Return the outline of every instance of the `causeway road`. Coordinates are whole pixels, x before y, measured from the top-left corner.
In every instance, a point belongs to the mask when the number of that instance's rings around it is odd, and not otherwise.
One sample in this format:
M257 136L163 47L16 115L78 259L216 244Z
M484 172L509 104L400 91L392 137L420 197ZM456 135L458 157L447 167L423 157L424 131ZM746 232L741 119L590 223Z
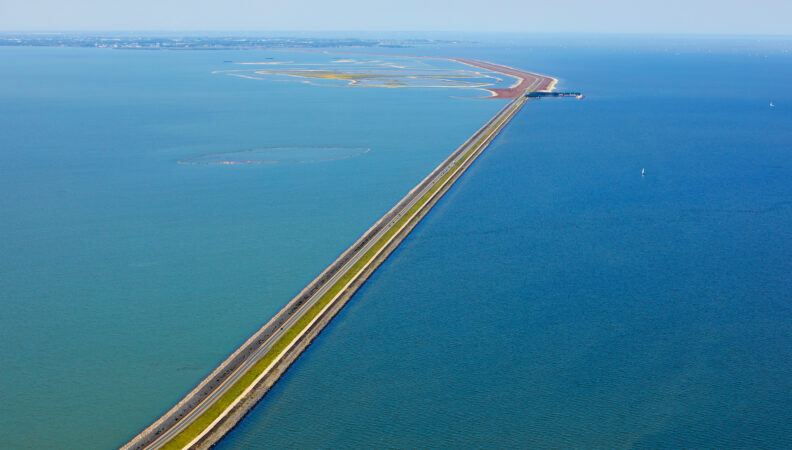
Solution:
M211 446L233 425L223 422L239 420L256 401L247 401L265 381L271 386L290 363L310 342L311 334L316 335L373 271L383 261L519 110L527 100L523 95L509 103L454 152L296 297L179 403L156 422L144 430L122 448L127 449L200 448ZM523 93L527 93L549 85L551 78L538 75ZM286 360L285 367L277 367ZM240 414L239 407L246 409Z

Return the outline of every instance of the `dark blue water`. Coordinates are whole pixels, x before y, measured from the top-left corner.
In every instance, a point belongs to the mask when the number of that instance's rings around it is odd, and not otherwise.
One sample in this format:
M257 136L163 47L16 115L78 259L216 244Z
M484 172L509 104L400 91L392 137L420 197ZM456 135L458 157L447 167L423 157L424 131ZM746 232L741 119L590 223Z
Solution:
M220 448L434 447L681 448L787 448L792 446L792 66L789 41L698 41L541 44L515 43L495 48L473 47L465 54L561 77L561 89L583 90L586 100L542 100L529 103L455 187L368 282L248 417L221 442Z

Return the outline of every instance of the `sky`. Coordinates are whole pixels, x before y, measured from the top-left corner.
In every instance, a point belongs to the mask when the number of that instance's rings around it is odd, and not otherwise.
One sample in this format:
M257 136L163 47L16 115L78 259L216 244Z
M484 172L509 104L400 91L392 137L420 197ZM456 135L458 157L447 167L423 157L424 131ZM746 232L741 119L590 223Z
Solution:
M267 32L290 31L451 31L474 32L576 32L750 34L792 34L792 0L497 0L400 0L392 1L370 0L144 0L125 1L106 0L0 0L0 31L168 31L250 31Z

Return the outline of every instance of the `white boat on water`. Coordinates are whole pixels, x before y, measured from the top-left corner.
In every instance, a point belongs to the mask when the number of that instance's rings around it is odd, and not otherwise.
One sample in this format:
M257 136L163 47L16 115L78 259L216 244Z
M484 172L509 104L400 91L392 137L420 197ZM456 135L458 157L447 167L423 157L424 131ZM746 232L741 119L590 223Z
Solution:
M642 168L642 176L645 176L645 168Z
M773 108L776 106L774 104L771 100L770 105L770 107Z

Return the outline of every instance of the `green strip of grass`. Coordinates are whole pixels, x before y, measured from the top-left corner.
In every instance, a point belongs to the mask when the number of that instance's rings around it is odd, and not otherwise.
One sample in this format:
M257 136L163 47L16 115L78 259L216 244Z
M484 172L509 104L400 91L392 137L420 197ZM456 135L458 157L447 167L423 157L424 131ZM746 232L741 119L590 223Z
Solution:
M286 348L297 336L341 290L350 280L364 269L385 244L405 223L413 218L416 213L440 188L453 173L457 167L465 162L491 134L480 138L472 149L468 151L462 159L453 164L450 170L402 216L396 224L392 227L339 279L333 285L293 326L284 333L262 359L252 367L216 402L189 426L165 445L163 449L180 449L187 445L205 429L246 389L251 385L254 381ZM507 118L502 118L493 129L498 128Z

